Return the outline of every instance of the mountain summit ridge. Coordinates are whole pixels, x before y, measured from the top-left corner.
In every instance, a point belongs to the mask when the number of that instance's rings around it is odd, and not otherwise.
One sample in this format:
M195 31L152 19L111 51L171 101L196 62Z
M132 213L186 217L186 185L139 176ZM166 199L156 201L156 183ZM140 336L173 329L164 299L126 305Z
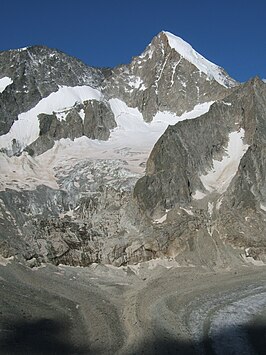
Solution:
M170 46L177 51L180 55L193 64L201 71L211 78L214 78L217 82L226 87L231 87L236 85L237 83L236 81L231 79L225 71L220 67L208 60L196 51L189 43L185 41L180 37L176 36L168 31L162 31L162 33L166 35Z

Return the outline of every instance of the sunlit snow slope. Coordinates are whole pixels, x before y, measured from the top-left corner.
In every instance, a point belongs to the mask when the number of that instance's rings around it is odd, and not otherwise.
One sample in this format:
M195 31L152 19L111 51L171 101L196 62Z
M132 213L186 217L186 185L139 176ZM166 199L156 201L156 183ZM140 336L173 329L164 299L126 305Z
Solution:
M230 86L234 82L228 82L228 77L226 77L221 68L208 60L194 50L191 45L186 42L181 38L176 36L169 32L166 31L164 32L168 39L169 45L178 52L181 56L197 67L199 71L204 73L210 78L212 78L222 85L226 87Z
M6 88L8 86L13 82L11 78L7 77L4 77L0 79L0 93L2 93Z
M108 101L114 114L117 126L112 132L108 141L93 140L83 136L72 141L68 139L62 139L56 142L54 147L41 155L34 158L25 153L18 157L8 157L0 152L0 162L1 166L0 177L1 190L8 187L17 188L34 188L42 183L57 189L57 184L54 171L58 167L62 168L72 166L84 159L119 159L126 162L126 168L134 173L143 174L148 157L155 143L163 133L169 124L174 124L185 119L191 119L199 116L208 111L212 102L197 105L193 110L180 116L167 112L158 112L151 123L146 123L138 109L129 107L122 101L118 99L112 99ZM80 102L93 98L97 100L104 100L100 92L90 87L64 88L42 100L32 109L26 113L19 115L19 120L14 123L9 133L0 137L0 146L9 148L14 138L20 142L24 147L37 139L39 132L38 113L46 113L59 112L72 106L76 101Z
M22 149L23 148L35 141L39 135L39 122L38 115L41 113L51 114L54 112L58 112L62 113L62 111L69 109L76 103L80 103L86 100L94 99L99 101L102 99L102 95L99 91L88 86L79 86L75 87L60 87L58 91L52 93L47 97L42 99L35 107L28 111L19 115L17 119L13 124L10 130L7 134L0 136L0 148L11 149L13 139L16 139Z

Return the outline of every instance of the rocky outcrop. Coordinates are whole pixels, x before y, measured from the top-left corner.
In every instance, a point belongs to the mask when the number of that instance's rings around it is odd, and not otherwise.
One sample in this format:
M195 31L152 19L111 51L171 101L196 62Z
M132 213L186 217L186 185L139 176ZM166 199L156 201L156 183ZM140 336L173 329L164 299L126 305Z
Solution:
M133 58L132 62L128 65L120 66L113 69L111 74L105 82L104 91L111 97L116 97L120 98L130 106L138 108L146 121L151 121L154 115L159 111L169 111L180 115L186 111L192 110L196 104L219 99L227 94L227 88L223 86L214 79L209 77L181 55L176 50L170 46L168 37L164 32L160 32L152 41L146 49L140 56ZM228 87L232 87L237 84L224 72L224 76L228 78Z
M83 101L83 104L78 104L64 113L66 118L60 121L57 114L48 115L46 114L39 114L38 118L39 118L40 131L38 139L24 149L31 155L39 155L50 149L54 146L55 141L65 138L69 138L72 140L79 137L85 136L92 139L106 140L109 138L111 129L115 128L116 124L113 113L108 103L95 100Z
M264 112L264 104L260 103L266 95L264 82L255 79L237 89L223 100L219 100L211 106L209 112L199 118L181 122L169 127L156 144L147 162L146 175L137 182L135 189L135 195L143 209L153 214L157 208L162 211L170 209L178 203L189 204L192 200L197 189L205 193L207 189L203 186L200 176L208 173L212 168L214 160L221 160L226 153L230 133L244 129L245 133L244 143L251 144L258 140L263 140L265 130L263 124L265 125Z
M12 79L13 83L6 88L0 95L0 135L7 133L19 114L27 111L36 105L42 98L46 97L53 92L56 92L60 86L69 86L88 85L94 87L98 87L104 79L103 72L99 69L93 68L86 65L77 59L67 55L59 51L42 46L34 46L23 49L6 51L0 52L0 78L7 76Z
M244 257L266 260L265 237L265 212L266 208L265 197L265 142L266 122L265 118L266 96L266 85L256 77L240 87L222 101L217 101L204 116L190 121L181 122L169 128L156 144L147 163L146 175L137 182L134 192L136 198L143 211L150 216L172 215L172 211L180 207L185 209L193 216L199 209L206 210L206 224L196 228L200 231L203 227L205 235L215 236L217 242L221 241L232 245L236 248L242 248ZM214 161L222 162L224 158L233 153L228 151L228 138L233 131L238 134L242 129L245 133L242 141L246 146L243 156L233 157L238 160L236 170L230 170L234 161L224 165L221 175L226 174L228 181L228 187L224 190L218 187L209 190L204 184L204 178L213 168ZM233 152L237 150L238 142L234 141L232 146ZM192 217L194 224L196 218ZM200 191L201 195L196 195Z
M115 121L113 112L111 110L109 105L95 100L84 101L84 111L85 115L84 122L84 135L88 137L93 139L106 140L110 137L110 130L117 126Z

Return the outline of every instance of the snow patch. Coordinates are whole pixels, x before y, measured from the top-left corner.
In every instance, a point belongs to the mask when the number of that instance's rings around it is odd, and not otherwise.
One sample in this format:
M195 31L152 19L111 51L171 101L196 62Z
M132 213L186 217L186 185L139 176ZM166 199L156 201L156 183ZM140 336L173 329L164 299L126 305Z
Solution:
M51 114L55 112L65 111L71 108L76 102L80 103L86 100L93 99L101 101L104 98L101 92L89 86L83 86L71 87L61 86L57 92L53 92L47 97L42 99L35 107L28 111L19 115L18 120L14 122L10 130L7 134L0 136L0 148L5 148L10 151L12 147L12 141L14 138L18 142L22 149L36 140L39 135L39 121L38 116L40 113Z
M241 159L247 150L249 146L243 142L245 132L242 128L238 131L229 133L229 139L228 146L226 150L226 154L221 161L217 160L213 160L213 169L206 174L200 176L201 181L204 186L209 192L216 191L222 193L227 189L231 181L236 173Z
M188 214L191 215L195 215L194 214L191 210L181 207L179 208L183 210Z
M56 112L56 116L59 121L65 121L66 119L66 117L69 111L59 111L61 112Z
M220 84L226 87L232 86L233 81L227 78L223 73L221 68L215 64L211 62L206 59L201 55L194 50L191 45L184 41L183 39L172 34L164 31L164 33L167 37L170 47L174 49L183 57L198 68L200 72L205 73L209 78L214 79Z
M18 52L21 52L26 50L30 47L23 47L15 50Z
M155 218L154 223L159 224L160 224L166 221L167 217L167 212L166 214L161 217L162 218L156 219Z
M176 114L166 111L161 112L157 112L153 119L152 123L162 123L163 125L164 121L167 125L173 125L179 122L186 120L195 118L200 116L204 114L209 111L210 107L214 102L215 101L209 101L211 102L207 102L200 104L196 105L191 111L183 113L181 116L177 116Z
M2 93L6 88L8 86L13 83L13 80L11 78L7 77L4 77L0 79L0 93Z
M193 199L200 200L204 198L205 196L206 198L206 194L201 191L197 190L196 190L194 194L192 196Z
M231 106L232 106L232 103L223 101L221 101L224 105Z
M134 88L138 89L142 86L143 82L141 78L137 76L135 77L131 77L131 79L129 83L128 82L129 86L130 86Z
M84 122L85 117L85 113L84 109L81 109L79 112L79 114L83 121Z
M216 210L219 210L222 204L223 198L224 197L222 197L218 199L216 205Z
M208 212L210 216L211 217L212 217L214 208L214 203L208 202Z
M14 260L14 256L8 257L9 258L4 258L4 257L0 255L0 265L3 266L7 266L10 262Z
M262 204L260 204L260 209L266 212L266 206Z

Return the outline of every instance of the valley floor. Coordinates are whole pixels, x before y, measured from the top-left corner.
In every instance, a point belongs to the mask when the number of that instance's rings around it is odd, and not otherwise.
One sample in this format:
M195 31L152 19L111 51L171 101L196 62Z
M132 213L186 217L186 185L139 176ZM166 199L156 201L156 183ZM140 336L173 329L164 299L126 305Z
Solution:
M155 266L151 263L145 263L140 266L118 268L96 265L87 268L47 265L33 270L12 261L0 267L0 354L265 354L266 343L266 267L244 266L238 269L212 271L208 269L191 267L178 267L173 263Z

